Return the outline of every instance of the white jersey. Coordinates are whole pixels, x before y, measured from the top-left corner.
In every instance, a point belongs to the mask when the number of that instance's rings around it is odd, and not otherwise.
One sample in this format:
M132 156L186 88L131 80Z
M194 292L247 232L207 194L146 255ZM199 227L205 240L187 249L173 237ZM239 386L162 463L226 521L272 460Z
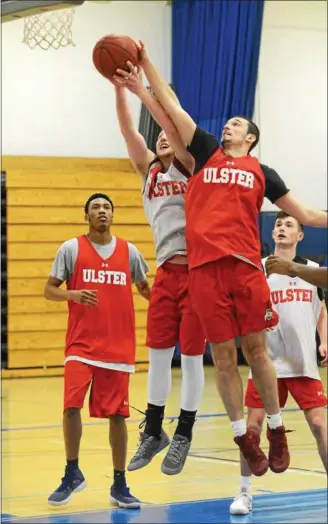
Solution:
M267 339L270 357L274 364L278 378L304 376L315 379L320 379L317 362L316 345L316 328L318 319L322 306L323 292L314 286L297 277L291 277L284 275L272 274L267 280L271 291L271 298L273 307L279 315L279 324L271 331L267 331ZM316 263L301 257L295 257L296 262L318 267ZM261 260L264 267L266 258Z
M163 172L163 166L159 160L155 159L150 165L142 196L145 213L152 230L155 244L157 264L158 268L167 260L178 254L186 255L185 216L185 193L187 185L187 180L190 175L184 167L175 159L167 171Z

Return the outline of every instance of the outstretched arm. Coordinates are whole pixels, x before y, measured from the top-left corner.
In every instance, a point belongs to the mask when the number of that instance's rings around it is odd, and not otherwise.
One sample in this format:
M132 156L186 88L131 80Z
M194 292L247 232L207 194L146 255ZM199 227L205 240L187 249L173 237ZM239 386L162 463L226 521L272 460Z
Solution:
M313 209L304 205L293 196L282 179L275 170L263 164L260 164L264 174L266 183L265 196L273 203L289 215L298 220L300 224L317 227L327 227L328 223L327 222L328 216L326 211Z
M290 192L275 201L275 205L276 205L281 209L291 216L297 219L301 224L310 226L319 227L328 227L328 216L326 211L319 210L308 207L299 202Z
M149 150L143 136L139 133L134 124L133 117L128 102L125 88L117 85L115 85L116 101L116 111L121 132L125 140L130 159L138 173L144 178L147 176L149 164L155 157L154 153Z
M267 277L274 273L291 276L292 277L298 277L315 286L324 288L328 287L328 267L317 267L300 264L275 256L270 256L267 260L265 266Z
M175 153L175 155L185 168L192 172L194 167L194 161L192 156L186 149L184 144L178 132L176 127L159 102L156 97L151 94L142 81L142 74L140 70L137 72L131 63L127 61L127 65L130 70L128 74L125 70L118 69L116 74L113 80L118 89L123 87L127 87L132 92L136 94L147 108L160 127L164 130L169 142ZM176 97L172 90L170 90L169 97L173 104L177 106L178 102Z
M177 103L177 99L170 87L161 76L159 72L155 67L148 55L142 43L139 45L141 60L141 64L151 87L157 99L176 127L184 145L188 147L191 143L195 133L196 128L196 124L186 111Z

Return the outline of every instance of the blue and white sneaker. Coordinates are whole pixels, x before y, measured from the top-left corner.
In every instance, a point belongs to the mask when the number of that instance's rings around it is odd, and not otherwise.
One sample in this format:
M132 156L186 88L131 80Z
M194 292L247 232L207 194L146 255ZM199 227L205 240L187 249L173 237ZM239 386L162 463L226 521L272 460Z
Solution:
M129 487L125 486L119 488L113 484L110 490L110 495L109 499L111 503L116 505L120 508L131 509L139 509L141 504L139 499L130 494Z
M87 483L82 473L78 467L73 473L73 477L71 472L68 472L68 468L66 465L65 475L62 479L61 485L49 496L48 501L49 505L55 506L59 506L67 504L70 500L72 496L73 492L78 492L83 490L87 485Z

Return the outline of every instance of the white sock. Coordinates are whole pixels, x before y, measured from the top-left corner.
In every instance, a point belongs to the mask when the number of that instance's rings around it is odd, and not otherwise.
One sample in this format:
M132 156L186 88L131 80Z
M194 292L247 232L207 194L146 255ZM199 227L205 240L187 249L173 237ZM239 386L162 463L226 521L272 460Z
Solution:
M246 434L246 422L244 419L240 419L240 420L230 422L234 433L234 437L238 437L243 435Z
M275 429L282 425L282 416L280 411L279 413L271 415L267 415L267 419L268 425L270 429Z
M155 349L149 348L149 360L148 383L148 403L158 406L165 406L171 387L171 364L175 347L167 349Z
M251 490L251 476L241 476L240 479L240 493L245 493L250 494Z
M191 356L181 355L182 382L181 383L181 398L180 405L181 409L194 412L198 410L202 395L204 386L204 378L203 355L195 356Z

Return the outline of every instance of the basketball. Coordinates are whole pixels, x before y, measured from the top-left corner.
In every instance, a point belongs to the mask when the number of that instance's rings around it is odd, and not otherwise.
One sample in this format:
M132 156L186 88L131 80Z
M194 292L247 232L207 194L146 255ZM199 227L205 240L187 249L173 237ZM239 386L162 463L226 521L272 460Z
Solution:
M93 52L93 63L97 70L107 79L111 80L117 68L119 68L128 70L126 66L126 61L131 61L135 67L138 63L138 49L136 44L130 37L123 35L107 35L99 40L94 47Z

